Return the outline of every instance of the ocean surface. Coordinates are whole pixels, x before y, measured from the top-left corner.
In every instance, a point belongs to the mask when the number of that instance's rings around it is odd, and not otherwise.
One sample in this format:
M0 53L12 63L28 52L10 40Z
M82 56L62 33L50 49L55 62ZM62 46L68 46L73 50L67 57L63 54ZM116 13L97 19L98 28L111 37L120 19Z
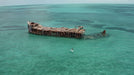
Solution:
M9 6L1 6L0 9L0 65L0 75L134 75L134 4L50 4L52 5L47 4L45 5L31 5ZM86 30L85 34L94 34L106 30L108 35L109 36L101 38L93 39L83 39L65 38L61 37L43 36L31 34L28 33L27 25L27 21L31 21L36 22L44 26L55 27L64 27L73 28L76 26L83 26ZM74 48L74 53L70 52L70 48Z

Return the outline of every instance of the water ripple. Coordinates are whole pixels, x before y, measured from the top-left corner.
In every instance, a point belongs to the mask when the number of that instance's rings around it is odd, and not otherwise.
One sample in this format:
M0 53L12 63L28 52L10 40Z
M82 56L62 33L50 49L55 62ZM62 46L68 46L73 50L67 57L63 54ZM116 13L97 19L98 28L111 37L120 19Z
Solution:
M123 31L134 33L134 30L130 29L128 29L117 27L106 27L106 29L118 30Z
M2 26L0 30L1 31L14 30L23 30L28 29L26 27L22 26Z

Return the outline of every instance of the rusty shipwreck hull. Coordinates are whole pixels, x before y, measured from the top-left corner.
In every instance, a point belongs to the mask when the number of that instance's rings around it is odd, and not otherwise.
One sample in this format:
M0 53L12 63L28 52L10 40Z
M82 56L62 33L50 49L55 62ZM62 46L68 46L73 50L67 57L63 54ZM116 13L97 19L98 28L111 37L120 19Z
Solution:
M59 28L49 27L45 27L37 23L31 22L28 21L28 29L29 33L40 35L54 36L61 37L76 38L83 38L83 37L85 30L86 29L82 29L84 28L81 26L80 26L77 28L67 28L63 27Z

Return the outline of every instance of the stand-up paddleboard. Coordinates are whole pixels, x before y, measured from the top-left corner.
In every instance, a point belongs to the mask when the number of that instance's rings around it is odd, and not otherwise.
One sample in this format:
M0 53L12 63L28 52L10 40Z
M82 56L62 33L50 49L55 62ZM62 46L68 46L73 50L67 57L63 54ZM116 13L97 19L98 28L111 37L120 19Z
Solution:
M73 53L74 52L73 48L69 51Z

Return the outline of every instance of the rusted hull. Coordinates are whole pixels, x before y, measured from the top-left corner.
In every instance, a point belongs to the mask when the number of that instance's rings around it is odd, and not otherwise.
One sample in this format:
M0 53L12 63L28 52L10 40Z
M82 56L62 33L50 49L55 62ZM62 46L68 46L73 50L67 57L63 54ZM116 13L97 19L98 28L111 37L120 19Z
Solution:
M31 32L29 29L29 33L40 35L52 36L61 37L75 38L81 39L83 36L83 34L79 33L68 32L64 32L50 31L44 31L46 30L42 31L44 30L31 29Z
M61 37L77 38L82 38L83 36L83 34L85 31L82 26L81 26L77 28L66 28L62 27L60 28L48 27L44 27L41 25L37 23L31 22L28 21L28 29L29 33L40 35L54 36Z

